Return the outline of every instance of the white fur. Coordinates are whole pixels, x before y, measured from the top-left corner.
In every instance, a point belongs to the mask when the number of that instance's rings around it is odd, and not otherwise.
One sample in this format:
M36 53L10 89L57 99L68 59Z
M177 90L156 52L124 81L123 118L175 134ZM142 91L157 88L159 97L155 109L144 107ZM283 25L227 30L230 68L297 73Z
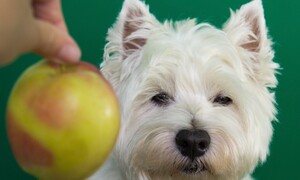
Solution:
M235 13L231 11L231 16L222 29L217 29L209 24L198 24L192 19L176 22L166 21L161 25L150 12L145 4L138 0L125 0L122 11L116 23L109 31L102 70L105 76L111 83L119 98L122 111L122 125L118 141L112 154L107 162L91 179L135 180L166 179L190 180L197 179L251 179L250 175L257 165L265 161L268 154L273 131L271 122L275 119L274 94L268 88L276 86L277 82L275 75L278 65L272 61L274 54L267 33L261 1L255 0L243 6ZM175 140L176 133L181 129L197 128L206 130L211 138L211 144L206 154L196 160L199 164L204 166L209 170L194 174L187 174L180 171L189 159L180 154L176 147ZM164 107L156 106L150 99L160 91L167 92L173 99L171 103ZM212 102L213 98L220 93L228 96L233 99L233 104L226 106L217 105Z

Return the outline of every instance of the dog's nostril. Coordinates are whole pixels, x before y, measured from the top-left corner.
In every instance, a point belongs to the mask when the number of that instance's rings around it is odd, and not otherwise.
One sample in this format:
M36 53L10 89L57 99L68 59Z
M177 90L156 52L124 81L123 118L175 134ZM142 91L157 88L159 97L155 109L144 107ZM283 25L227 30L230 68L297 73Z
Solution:
M198 144L198 148L201 150L203 150L207 149L208 145L209 144L205 141L203 141Z
M175 140L178 150L180 151L182 155L187 156L191 159L193 159L196 157L203 156L208 149L210 144L210 137L208 133L206 131L202 130L180 130L177 134Z
M187 141L184 141L180 142L181 149L182 148L187 148L188 146L188 142Z

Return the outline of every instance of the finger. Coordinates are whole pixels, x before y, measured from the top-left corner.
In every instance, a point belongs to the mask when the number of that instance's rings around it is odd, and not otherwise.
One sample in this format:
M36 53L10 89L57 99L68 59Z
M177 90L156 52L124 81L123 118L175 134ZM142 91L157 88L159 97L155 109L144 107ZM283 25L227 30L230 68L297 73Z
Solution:
M62 31L54 26L46 22L42 21L37 21L38 34L36 43L34 44L33 51L38 54L44 57L52 59L58 59L62 61L63 62L75 62L79 61L81 54L81 52L78 46L74 41L67 33Z
M34 10L34 14L37 19L46 21L56 26L62 30L67 32L67 28L62 12L60 0L33 0L33 5L32 3Z

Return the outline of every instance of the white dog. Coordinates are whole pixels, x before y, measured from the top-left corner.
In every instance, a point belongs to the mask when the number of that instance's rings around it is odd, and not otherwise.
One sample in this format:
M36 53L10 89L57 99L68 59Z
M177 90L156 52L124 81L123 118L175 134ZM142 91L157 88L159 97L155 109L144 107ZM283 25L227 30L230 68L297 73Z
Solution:
M274 95L269 89L276 87L277 81L275 75L279 66L272 61L274 54L271 41L268 37L261 0L254 0L243 6L237 12L231 12L231 16L222 29L218 29L207 23L196 24L194 19L190 19L176 22L168 21L161 23L150 13L147 6L139 0L125 0L122 10L116 23L109 31L102 71L111 84L118 95L121 107L122 125L118 141L110 158L106 163L91 179L118 180L162 180L175 179L179 180L208 179L235 180L251 178L250 175L258 164L264 162L269 152L269 144L273 134L272 123L276 113Z

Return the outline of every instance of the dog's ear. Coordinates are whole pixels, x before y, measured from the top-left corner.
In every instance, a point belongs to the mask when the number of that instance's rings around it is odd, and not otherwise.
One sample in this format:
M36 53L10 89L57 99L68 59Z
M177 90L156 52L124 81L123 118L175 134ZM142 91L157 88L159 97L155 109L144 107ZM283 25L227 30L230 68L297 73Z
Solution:
M115 44L119 49L119 53L121 53L124 60L130 55L140 49L144 46L147 40L149 34L151 30L154 26L158 24L158 22L153 15L149 12L149 8L142 1L138 0L125 0L123 6L116 23L109 31L108 41Z
M105 77L108 79L115 89L118 89L118 87L122 81L129 77L134 68L139 62L137 56L141 53L141 48L145 45L150 34L153 29L160 24L156 19L149 11L148 7L142 1L138 0L125 0L122 9L116 22L113 27L109 29L107 39L107 43L104 50L104 60L101 65L101 69Z
M268 36L268 31L266 26L262 4L261 0L253 0L247 4L243 5L240 9L235 12L231 11L231 16L228 21L224 24L223 29L227 34L230 39L233 43L243 55L242 59L248 74L250 78L264 86L271 87L276 86L277 82L275 77L276 69L278 69L278 64L273 62L274 53L272 49L272 43Z

